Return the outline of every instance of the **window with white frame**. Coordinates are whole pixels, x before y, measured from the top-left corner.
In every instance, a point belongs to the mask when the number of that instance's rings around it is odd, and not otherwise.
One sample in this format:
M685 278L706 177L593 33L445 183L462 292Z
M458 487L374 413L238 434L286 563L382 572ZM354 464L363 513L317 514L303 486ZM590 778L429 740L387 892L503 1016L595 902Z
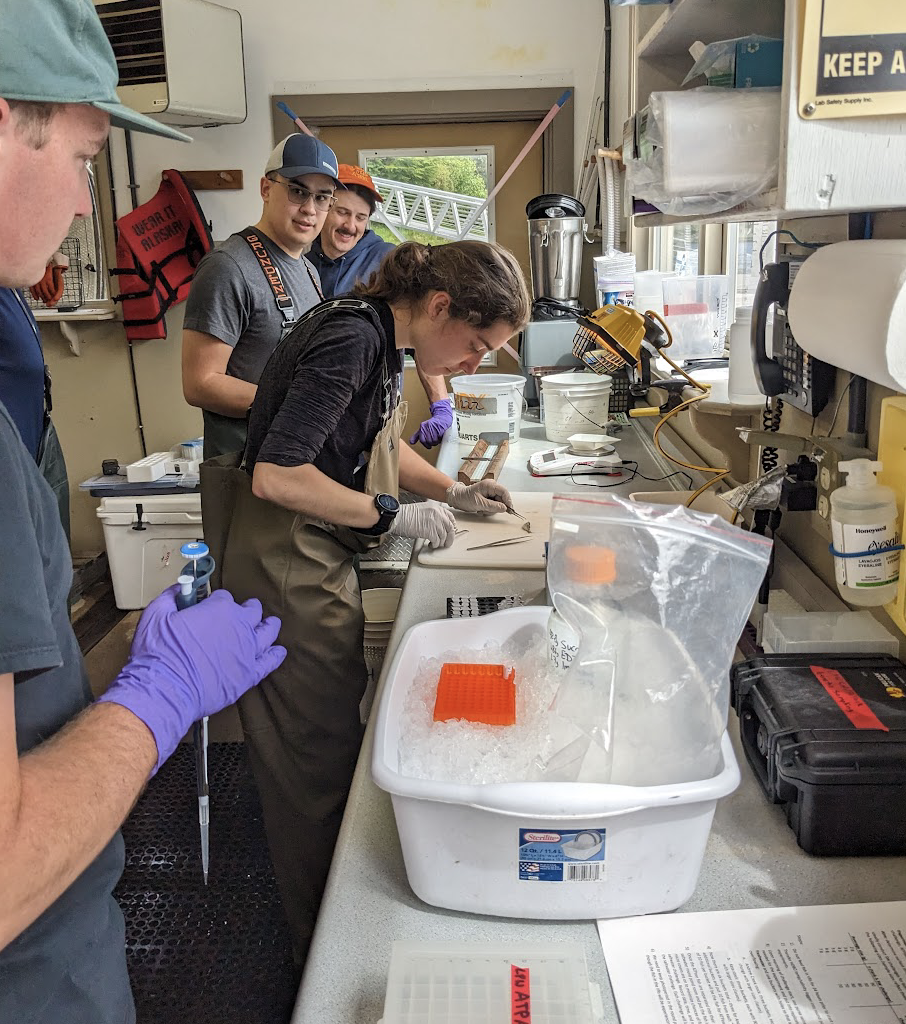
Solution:
M495 241L494 202L482 207L495 182L494 146L436 147L359 150L358 163L371 175L377 189L385 199L372 214L370 227L389 242L418 241L433 244L453 241L463 237L485 241ZM489 352L481 359L481 365L497 365L497 352ZM410 356L406 356L406 365L415 365Z
M678 224L658 227L651 229L650 251L652 256L650 269L654 269L683 276L698 274L701 263L700 246L702 235L701 224Z
M725 269L730 281L730 310L740 307L752 305L762 263L773 262L776 254L776 237L770 238L771 234L777 230L777 224L773 220L752 222L733 223L726 225L725 252L726 256Z
M439 147L359 150L359 164L367 170L384 199L372 218L372 227L388 241L416 240L433 244L465 237L488 241L495 240L493 202L482 212L482 205L494 183L494 146L475 147Z

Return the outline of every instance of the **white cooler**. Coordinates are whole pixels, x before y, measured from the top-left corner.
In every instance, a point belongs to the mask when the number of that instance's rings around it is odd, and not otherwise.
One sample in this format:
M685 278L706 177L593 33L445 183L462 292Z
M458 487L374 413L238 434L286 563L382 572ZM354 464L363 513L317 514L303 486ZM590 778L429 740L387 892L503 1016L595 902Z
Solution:
M183 543L202 539L201 497L197 492L176 494L102 498L97 513L102 525L117 607L124 610L143 608L166 587L174 583L186 564L178 551Z

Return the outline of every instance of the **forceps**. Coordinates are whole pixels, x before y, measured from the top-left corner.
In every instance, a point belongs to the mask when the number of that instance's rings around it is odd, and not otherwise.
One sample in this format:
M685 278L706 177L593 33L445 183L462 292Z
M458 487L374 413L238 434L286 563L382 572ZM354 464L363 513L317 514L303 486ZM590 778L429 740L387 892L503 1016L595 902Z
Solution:
M467 552L486 548L491 548L501 546L506 546L527 541L532 538L528 535L523 535L517 537L507 538L467 548Z

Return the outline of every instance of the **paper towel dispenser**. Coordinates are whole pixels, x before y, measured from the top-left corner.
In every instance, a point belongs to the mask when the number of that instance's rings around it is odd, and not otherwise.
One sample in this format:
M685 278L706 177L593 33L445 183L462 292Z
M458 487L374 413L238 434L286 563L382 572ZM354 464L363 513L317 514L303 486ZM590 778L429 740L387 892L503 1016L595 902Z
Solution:
M788 305L789 324L799 345L812 356L899 392L906 391L906 240L869 239L840 242L823 246L804 261L793 282Z

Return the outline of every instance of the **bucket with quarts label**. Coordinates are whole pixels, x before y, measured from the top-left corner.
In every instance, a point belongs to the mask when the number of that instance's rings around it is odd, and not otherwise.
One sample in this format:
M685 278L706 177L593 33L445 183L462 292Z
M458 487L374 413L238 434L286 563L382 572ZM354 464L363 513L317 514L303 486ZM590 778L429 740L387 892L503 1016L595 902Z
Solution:
M454 398L454 404L459 440L465 443L474 444L482 432L506 432L511 442L519 440L523 400L523 393L526 381L522 375L498 374L476 374L474 375L453 377L450 382Z
M547 375L541 379L541 413L547 439L557 442L566 442L574 433L606 433L609 399L612 388L612 377L591 372L578 372Z

